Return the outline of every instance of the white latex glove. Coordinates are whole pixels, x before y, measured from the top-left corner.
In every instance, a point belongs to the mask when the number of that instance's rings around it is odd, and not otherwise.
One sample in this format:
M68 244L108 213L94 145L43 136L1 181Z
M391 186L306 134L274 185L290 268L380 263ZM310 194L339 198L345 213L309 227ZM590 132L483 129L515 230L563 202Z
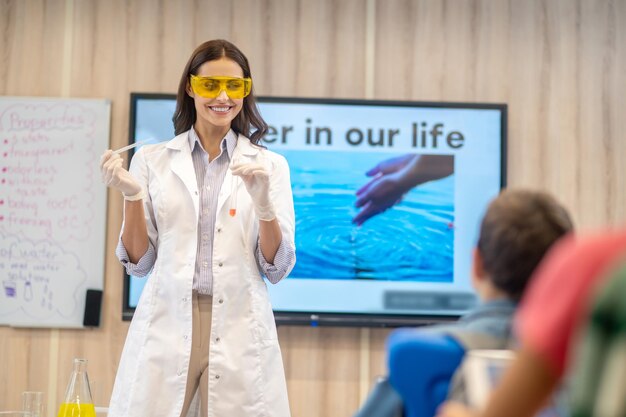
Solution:
M101 156L100 167L103 183L108 186L116 189L122 192L126 200L134 201L143 198L144 194L141 186L135 179L122 165L123 161L119 154L115 154L112 150L108 150Z
M270 221L276 218L274 207L270 199L270 175L269 171L263 164L254 162L246 163L234 163L231 168L232 174L241 178L247 190L251 197L254 204L256 213L260 220L266 221Z

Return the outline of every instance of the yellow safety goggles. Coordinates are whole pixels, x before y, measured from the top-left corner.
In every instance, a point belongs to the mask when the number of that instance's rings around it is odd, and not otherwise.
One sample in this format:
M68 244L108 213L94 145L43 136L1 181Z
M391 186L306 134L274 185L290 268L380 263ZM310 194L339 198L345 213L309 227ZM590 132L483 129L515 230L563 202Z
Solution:
M241 78L221 76L207 77L202 77L194 75L190 75L190 81L191 87L194 93L205 98L217 98L223 89L231 99L240 99L249 95L251 90L252 82L251 78Z

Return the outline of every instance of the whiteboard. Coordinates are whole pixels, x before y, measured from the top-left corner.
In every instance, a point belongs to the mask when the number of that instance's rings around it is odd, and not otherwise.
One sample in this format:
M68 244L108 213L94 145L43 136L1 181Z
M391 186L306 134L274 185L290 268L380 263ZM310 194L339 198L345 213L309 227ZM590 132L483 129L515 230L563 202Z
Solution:
M106 189L100 181L99 158L109 143L110 104L107 100L12 97L0 97L0 325L39 327L82 327L86 289L103 289L106 219Z

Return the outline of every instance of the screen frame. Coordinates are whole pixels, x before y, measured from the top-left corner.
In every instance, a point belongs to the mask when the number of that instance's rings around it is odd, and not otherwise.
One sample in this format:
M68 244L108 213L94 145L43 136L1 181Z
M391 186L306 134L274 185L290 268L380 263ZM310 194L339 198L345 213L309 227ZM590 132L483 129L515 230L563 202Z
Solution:
M458 315L415 315L351 313L297 312L273 310L276 325L336 326L343 327L376 327L391 328L407 326L418 326L452 321L458 319ZM400 107L417 107L488 110L498 110L501 114L500 151L500 189L506 188L507 180L507 163L508 151L507 147L508 113L508 105L504 103L439 102L352 99L318 98L268 96L257 96L255 100L259 103L281 103L377 106ZM135 125L138 100L176 100L176 94L131 92L130 97L129 128L128 144L134 143ZM135 308L130 306L129 300L130 284L130 276L124 271L122 310L122 320L131 321ZM134 149L129 152L129 162L134 153Z

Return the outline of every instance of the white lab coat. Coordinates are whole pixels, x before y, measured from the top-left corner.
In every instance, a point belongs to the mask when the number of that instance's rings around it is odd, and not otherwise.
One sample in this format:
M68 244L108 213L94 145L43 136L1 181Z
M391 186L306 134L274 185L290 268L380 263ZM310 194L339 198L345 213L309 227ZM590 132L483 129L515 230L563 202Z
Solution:
M157 259L143 292L131 323L117 373L109 410L109 417L179 417L184 400L192 337L192 283L195 267L199 205L199 196L187 131L166 143L142 147L133 158L130 171L149 193L144 202L149 238L157 252ZM258 223L250 197L240 179L232 176L229 168L219 194L213 246L213 292L212 325L210 335L208 417L286 417L290 416L284 372L274 319L265 282L261 277L255 256L258 237ZM254 146L243 136L239 134L236 151L254 160L261 154L272 163L271 196L284 237L294 242L294 212L288 164L282 156ZM229 205L233 179L237 181L237 211L234 217L229 216Z

